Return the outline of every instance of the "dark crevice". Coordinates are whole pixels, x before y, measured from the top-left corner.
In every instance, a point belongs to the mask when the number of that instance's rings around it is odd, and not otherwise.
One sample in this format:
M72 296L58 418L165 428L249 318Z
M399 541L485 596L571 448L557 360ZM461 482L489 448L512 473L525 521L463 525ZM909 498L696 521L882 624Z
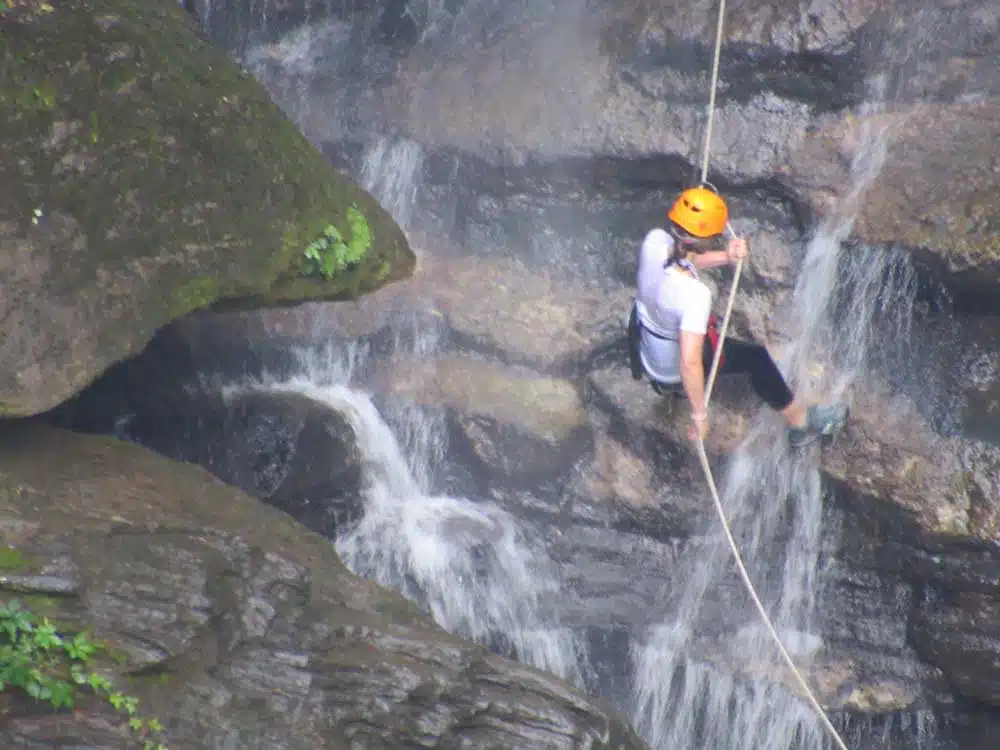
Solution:
M732 43L725 46L725 68L717 99L720 107L730 103L746 104L761 94L774 94L786 100L808 104L816 115L855 107L865 99L864 70L854 45L851 51L839 54L814 52L790 53L776 48L742 43ZM657 98L656 92L648 90L642 82L642 74L655 72L662 68L669 68L688 77L704 77L711 68L713 48L704 43L672 36L661 45L632 60L632 67L623 71L623 77L650 98ZM696 89L687 94L673 94L671 99L687 105L700 106L704 101L704 94Z
M920 268L921 276L925 281L922 285L922 298L936 310L958 316L1000 316L1000 261L993 268L984 265L967 271L956 271L948 267L947 261L939 255L924 249L916 249L911 251Z

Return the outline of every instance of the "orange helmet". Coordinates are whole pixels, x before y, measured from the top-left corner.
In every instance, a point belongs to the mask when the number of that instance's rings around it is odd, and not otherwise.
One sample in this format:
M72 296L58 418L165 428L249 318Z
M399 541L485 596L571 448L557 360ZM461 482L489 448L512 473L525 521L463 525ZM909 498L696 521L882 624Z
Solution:
M700 239L721 234L726 229L728 218L728 210L724 201L716 192L704 187L689 188L681 193L668 214L668 218L688 233Z

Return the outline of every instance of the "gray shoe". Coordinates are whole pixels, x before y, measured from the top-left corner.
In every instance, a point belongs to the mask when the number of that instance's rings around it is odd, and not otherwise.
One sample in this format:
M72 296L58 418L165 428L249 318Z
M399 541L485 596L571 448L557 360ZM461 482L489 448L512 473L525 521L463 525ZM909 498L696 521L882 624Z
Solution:
M806 426L802 428L788 428L789 441L793 447L801 447L809 444L822 437L830 436L840 429L846 423L849 413L848 406L841 404L832 404L828 405L815 405L808 407L807 412Z

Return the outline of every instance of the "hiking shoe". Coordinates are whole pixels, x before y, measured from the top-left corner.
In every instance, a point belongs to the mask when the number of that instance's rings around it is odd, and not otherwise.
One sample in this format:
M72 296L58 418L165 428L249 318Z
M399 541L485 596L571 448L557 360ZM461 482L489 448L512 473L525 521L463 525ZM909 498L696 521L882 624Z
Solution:
M831 404L829 405L815 405L808 407L807 412L806 426L802 428L788 428L789 441L795 447L801 447L823 437L832 435L844 425L848 418L849 410L847 406L842 404Z

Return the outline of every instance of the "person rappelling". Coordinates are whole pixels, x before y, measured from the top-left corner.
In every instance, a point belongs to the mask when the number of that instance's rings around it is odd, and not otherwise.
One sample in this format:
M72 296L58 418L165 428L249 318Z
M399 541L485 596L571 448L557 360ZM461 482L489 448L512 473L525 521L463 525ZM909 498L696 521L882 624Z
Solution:
M727 0L719 2L699 186L682 191L668 212L666 226L648 231L638 251L636 290L628 326L629 354L634 379L646 377L660 394L681 387L691 405L690 432L713 503L735 563L749 595L788 668L839 750L850 750L784 644L755 588L729 524L704 443L708 433L708 410L717 374L748 374L758 396L785 419L789 441L799 447L839 430L849 417L846 404L805 404L796 397L765 346L726 337L745 258L749 250L748 243L732 231L727 204L707 182L708 169ZM734 263L736 267L721 325L716 332L712 308L712 290L698 278L698 270Z
M636 292L629 322L629 332L633 378L647 377L656 393L666 394L682 388L690 404L691 438L705 439L709 430L705 384L719 341L716 317L712 313L712 292L698 276L698 271L745 260L749 244L730 230L728 208L722 197L708 187L701 186L683 190L668 212L666 227L649 230L638 251ZM837 431L848 418L848 408L841 403L807 405L795 396L768 350L762 345L727 337L722 343L718 375L747 375L757 396L785 419L790 444L798 448Z

